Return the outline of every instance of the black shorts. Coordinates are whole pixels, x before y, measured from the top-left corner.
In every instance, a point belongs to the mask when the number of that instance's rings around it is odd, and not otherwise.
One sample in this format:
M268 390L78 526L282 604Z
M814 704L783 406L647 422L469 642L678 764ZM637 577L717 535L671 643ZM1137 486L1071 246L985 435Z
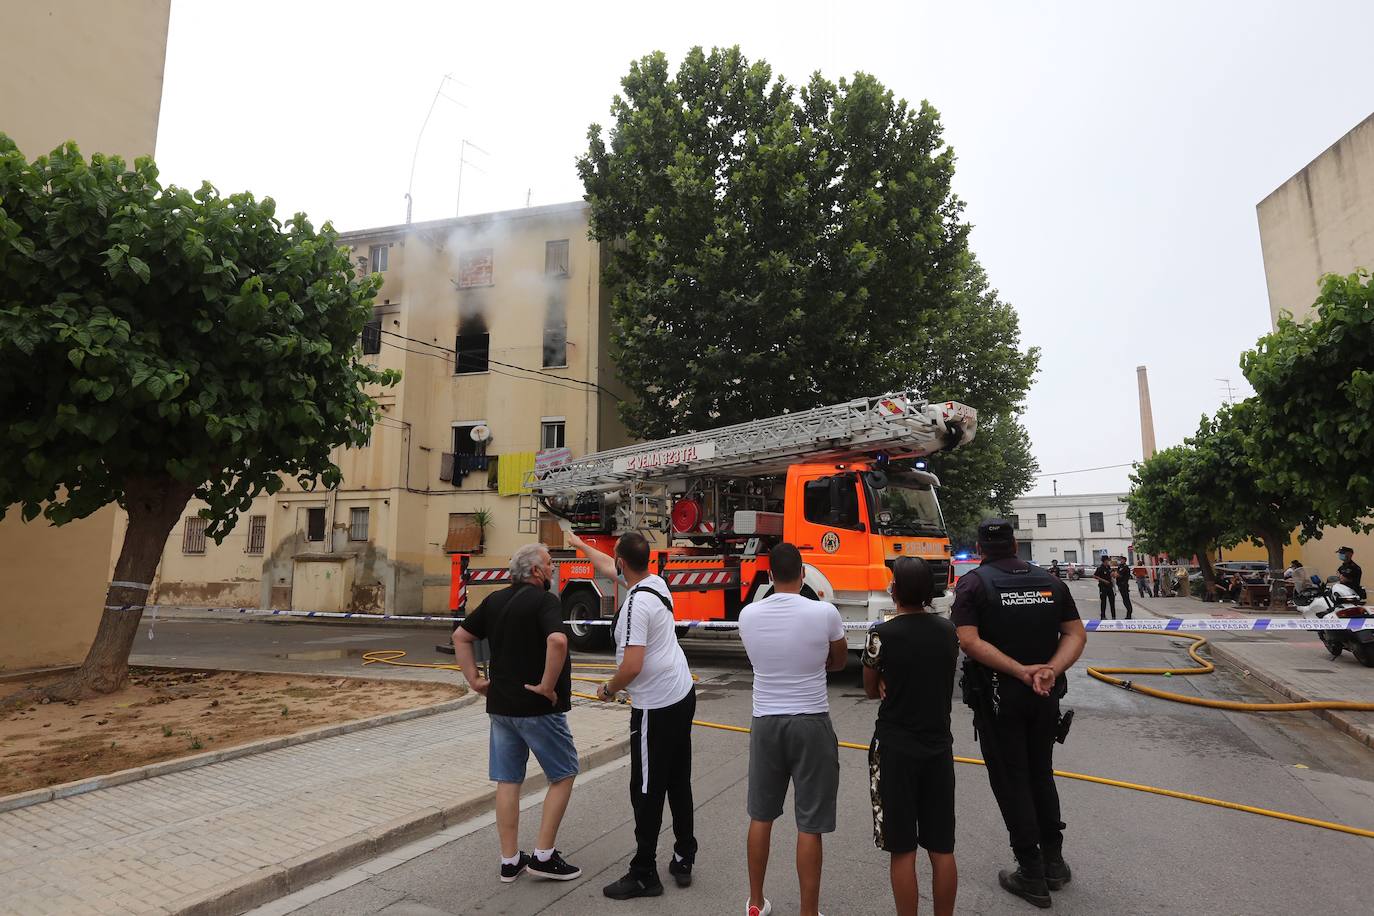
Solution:
M955 775L952 749L916 756L890 744L884 745L876 734L869 749L870 788L873 812L875 846L891 853L915 852L918 846L935 853L953 853L955 836Z

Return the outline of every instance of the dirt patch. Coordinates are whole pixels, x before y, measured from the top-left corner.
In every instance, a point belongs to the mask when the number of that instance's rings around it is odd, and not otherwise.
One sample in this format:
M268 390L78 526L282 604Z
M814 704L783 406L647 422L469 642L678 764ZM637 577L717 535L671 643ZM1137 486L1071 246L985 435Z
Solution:
M453 684L229 672L179 671L133 668L127 688L117 693L76 704L57 702L27 706L0 719L0 796L35 789L314 728L428 705L461 696L465 691ZM54 682L60 675L4 684L5 692Z

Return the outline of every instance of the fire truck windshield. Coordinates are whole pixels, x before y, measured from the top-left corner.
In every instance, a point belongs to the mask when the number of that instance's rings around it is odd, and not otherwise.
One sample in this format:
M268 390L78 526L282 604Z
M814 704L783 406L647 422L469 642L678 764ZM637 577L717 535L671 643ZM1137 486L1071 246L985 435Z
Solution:
M890 536L905 535L945 535L945 529L937 497L933 488L927 483L911 475L896 473L876 475L871 472L864 474L874 532ZM874 482L884 482L882 477L886 477L886 486L880 489L874 486Z

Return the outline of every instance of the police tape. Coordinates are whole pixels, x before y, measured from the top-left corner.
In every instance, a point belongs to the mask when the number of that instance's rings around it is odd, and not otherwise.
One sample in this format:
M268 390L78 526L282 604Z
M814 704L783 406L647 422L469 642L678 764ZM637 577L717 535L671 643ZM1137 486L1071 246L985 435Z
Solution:
M1322 619L1300 618L1256 618L1248 619L1226 618L1188 618L1124 620L1084 620L1085 629L1091 632L1173 631L1184 632L1353 630L1374 629L1374 618L1327 618ZM436 622L455 623L464 619L451 615L410 615L252 608L244 607L213 607L174 605L148 605L149 610L190 610L235 615L358 620L365 621ZM679 621L674 622L678 628L733 631L740 627L737 621ZM613 622L610 618L565 620L563 624L573 626L610 626ZM842 626L847 630L865 630L879 621L845 621ZM127 606L131 610L139 606Z

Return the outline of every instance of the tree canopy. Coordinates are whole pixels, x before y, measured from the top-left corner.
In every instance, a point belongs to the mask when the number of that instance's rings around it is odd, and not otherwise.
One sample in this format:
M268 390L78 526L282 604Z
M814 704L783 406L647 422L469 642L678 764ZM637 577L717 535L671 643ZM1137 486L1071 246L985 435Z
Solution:
M607 135L596 123L589 128L589 150L577 163L591 209L592 234L607 244L603 278L612 296L612 336L619 373L634 395L620 409L632 433L652 439L894 390L917 389L935 400L960 399L980 410L981 437L1000 433L1002 445L1025 445L1025 435L1016 420L1038 363L1038 351L1020 348L1018 316L999 296L969 250L962 204L951 189L955 160L932 105L907 105L868 73L832 82L816 73L799 89L735 48L691 49L674 74L662 52L634 61L611 107L614 121ZM1023 492L1034 469L1025 448L1000 462L975 440L976 455L940 462L953 514L968 514L960 500L993 507Z
M1130 477L1132 485L1126 500L1126 511L1132 525L1137 549L1148 554L1166 554L1175 558L1198 557L1207 581L1211 582L1210 550L1216 546L1232 546L1240 540L1226 512L1223 500L1205 498L1210 492L1207 481L1213 471L1196 447L1186 444L1160 450L1137 466Z
M302 213L279 223L273 200L244 193L223 197L207 182L194 192L159 184L153 161L141 157L130 170L120 158L94 154L88 163L71 143L29 164L10 139L0 134L0 398L6 406L6 428L0 436L0 515L17 503L24 517L63 525L115 501L129 511L129 523L114 580L151 583L167 534L191 496L206 500L209 536L221 539L257 494L277 492L287 474L305 487L337 485L340 475L331 450L366 442L378 407L365 388L392 383L397 377L362 363L357 342L377 288L376 279L358 277L331 226L316 230ZM92 655L76 678L84 688L112 689L121 683L137 613L106 611ZM106 605L141 605L143 594L112 589Z

